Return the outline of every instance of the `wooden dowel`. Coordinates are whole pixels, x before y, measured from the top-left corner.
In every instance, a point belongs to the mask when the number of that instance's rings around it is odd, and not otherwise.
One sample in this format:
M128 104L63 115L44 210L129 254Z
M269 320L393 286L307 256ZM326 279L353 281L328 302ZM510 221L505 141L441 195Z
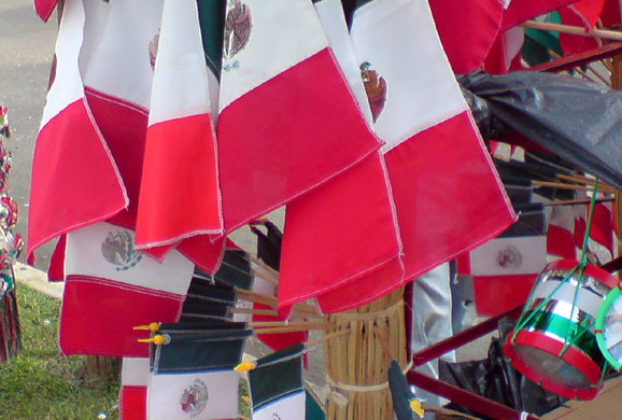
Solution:
M538 187L549 187L562 189L575 190L589 190L593 189L591 185L567 184L569 183L555 182L543 181L533 180L531 185ZM608 187L601 188L599 185L599 191L604 192L614 192L613 188L606 188Z
M266 328L262 328L254 329L255 334L273 334L284 333L301 332L318 329L329 329L334 325L330 323L309 323L309 325L302 327L282 327Z
M561 206L566 205L585 204L589 204L591 201L591 199L575 199L571 200L556 200L542 204L545 206ZM602 202L611 202L615 200L613 197L608 197L595 200L597 203Z
M234 288L235 291L239 299L261 304L272 307L274 309L276 309L277 303L277 299L276 297L260 294L247 290L238 288Z
M243 314L256 315L273 316L275 317L279 315L275 310L265 309L241 308L243 307L230 307L228 309L229 313L234 314Z
M311 347L318 344L330 339L350 333L350 329L343 329L343 330L323 335L323 336L313 340L306 341L304 344L307 348Z
M249 260L253 263L270 273L278 279L279 275L279 271L276 270L268 265L263 261L257 257L251 254L248 254Z
M557 177L562 180L570 181L578 183L581 183L594 186L595 182L595 179L580 175L572 175L558 174ZM608 189L612 189L616 188L601 180L599 180L599 189L602 187Z
M590 30L587 30L583 27L560 24L548 22L541 22L530 20L528 20L521 25L528 28L557 32L590 37L607 39L611 40L622 41L622 32L618 31L600 29L594 28Z
M258 321L254 322L250 322L249 326L253 328L278 327L303 327L309 325L321 324L323 325L325 324L330 326L332 324L321 321L295 321L291 322L287 321Z

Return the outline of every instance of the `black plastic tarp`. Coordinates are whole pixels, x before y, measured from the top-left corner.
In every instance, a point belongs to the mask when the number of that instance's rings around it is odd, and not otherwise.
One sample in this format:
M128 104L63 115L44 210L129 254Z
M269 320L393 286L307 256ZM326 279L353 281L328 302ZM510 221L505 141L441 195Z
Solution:
M622 190L622 91L612 90L606 86L565 75L524 71L513 72L503 75L489 75L481 70L457 77L484 139L502 140L512 130L521 134L537 145L547 150L573 165L602 179Z

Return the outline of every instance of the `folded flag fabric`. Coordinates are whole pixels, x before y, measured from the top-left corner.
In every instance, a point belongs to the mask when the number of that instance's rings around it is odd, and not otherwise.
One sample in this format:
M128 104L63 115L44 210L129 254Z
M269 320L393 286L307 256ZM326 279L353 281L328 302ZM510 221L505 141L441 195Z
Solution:
M255 368L249 372L249 382L253 411L253 420L294 419L304 420L306 409L306 396L302 379L302 353L305 345L299 344L284 349L257 360Z
M221 206L216 157L216 147L210 93L210 80L204 54L196 0L165 0L157 43L151 100L141 184L136 232L136 245L140 248L174 244L187 237L198 235L219 235L223 232Z
M87 59L81 55L82 42L87 40L85 10L91 3L78 0L69 0L64 3L63 18L60 24L56 46L56 60L55 77L49 90L33 157L29 204L27 252L30 258L34 249L45 242L70 230L106 219L126 208L128 204L127 193L118 169L87 102L78 62ZM123 67L133 67L126 62ZM120 123L117 115L116 125ZM111 67L108 62L108 73Z
M443 52L427 2L422 0L364 1L354 12L350 33L358 62L370 64L385 81L387 92L385 105L372 128L385 143L383 150L395 204L403 252L399 258L345 286L321 295L317 300L323 311L332 312L353 308L389 292L436 266L495 237L514 221L515 215Z
M379 148L380 142L368 129L329 48L323 29L311 2L307 0L234 0L227 3L220 84L219 113L217 126L218 152L225 230L229 232L325 182L353 165Z
M149 375L149 358L123 358L121 374L121 384L119 394L119 414L120 420L146 420L146 408L147 386Z
M306 401L305 420L326 420L326 412L323 405L320 401L315 393L307 386L305 386L305 397Z
M284 314L293 303L334 290L379 267L396 258L400 250L395 209L383 156L378 150L353 167L310 192L287 204L279 288L279 311ZM314 3L343 74L357 73L358 78L346 77L356 98L362 97L365 102L357 101L361 114L369 116L369 124L379 108L370 106L366 98L361 71L355 57L341 4L338 0L326 0ZM370 79L374 73L371 69L367 69ZM343 258L350 254L352 258Z
M429 4L442 45L453 70L457 74L465 74L472 70L480 69L485 59L488 55L499 32L505 11L512 0L472 0L462 3L461 7L455 7L455 4L441 0L430 0ZM469 12L465 17L465 10Z
M160 329L159 333L167 336L167 343L162 345L152 345L150 360L151 373L149 378L147 403L149 420L175 420L190 419L205 420L238 418L238 391L240 376L232 368L240 362L244 339L253 333L249 330L228 329L214 330L197 330L178 333L174 330Z
M505 30L520 24L525 21L558 9L569 4L577 2L577 0L543 0L535 2L528 0L511 0L503 19L502 29Z
M134 331L132 327L153 322L174 322L178 320L186 292L191 281L194 265L176 251L171 251L161 263L143 255L133 248L133 232L107 223L99 223L68 233L67 238L67 249L65 262L66 280L60 314L59 343L61 351L65 354L92 354L116 357L147 357L148 347L136 341L146 337L144 331Z
M58 0L34 0L34 8L38 16L45 22L47 22L49 18L52 14L57 6Z

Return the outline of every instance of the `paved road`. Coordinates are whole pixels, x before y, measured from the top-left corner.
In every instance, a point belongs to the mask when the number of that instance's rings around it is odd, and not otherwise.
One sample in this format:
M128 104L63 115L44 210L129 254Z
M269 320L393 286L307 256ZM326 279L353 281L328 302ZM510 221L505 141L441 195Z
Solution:
M13 164L9 178L10 193L18 203L20 214L17 231L25 237L27 226L28 193L33 149L45 100L50 66L53 55L57 27L55 15L45 24L39 20L34 12L31 0L0 0L0 104L8 107L12 134L11 138L3 143L13 154ZM49 254L51 246L45 246L37 254L36 267L47 267Z

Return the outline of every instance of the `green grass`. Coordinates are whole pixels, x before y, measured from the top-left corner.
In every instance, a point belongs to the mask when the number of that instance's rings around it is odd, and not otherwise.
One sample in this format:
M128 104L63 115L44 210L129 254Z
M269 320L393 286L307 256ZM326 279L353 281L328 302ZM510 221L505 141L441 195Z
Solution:
M109 377L94 377L87 374L86 357L82 356L65 357L60 354L57 343L58 319L60 302L30 289L26 287L18 287L17 294L19 315L22 328L22 342L23 348L19 355L5 364L0 364L0 420L85 420L103 418L110 420L118 419L117 399L119 386L116 372L110 372ZM97 417L103 412L105 416Z

